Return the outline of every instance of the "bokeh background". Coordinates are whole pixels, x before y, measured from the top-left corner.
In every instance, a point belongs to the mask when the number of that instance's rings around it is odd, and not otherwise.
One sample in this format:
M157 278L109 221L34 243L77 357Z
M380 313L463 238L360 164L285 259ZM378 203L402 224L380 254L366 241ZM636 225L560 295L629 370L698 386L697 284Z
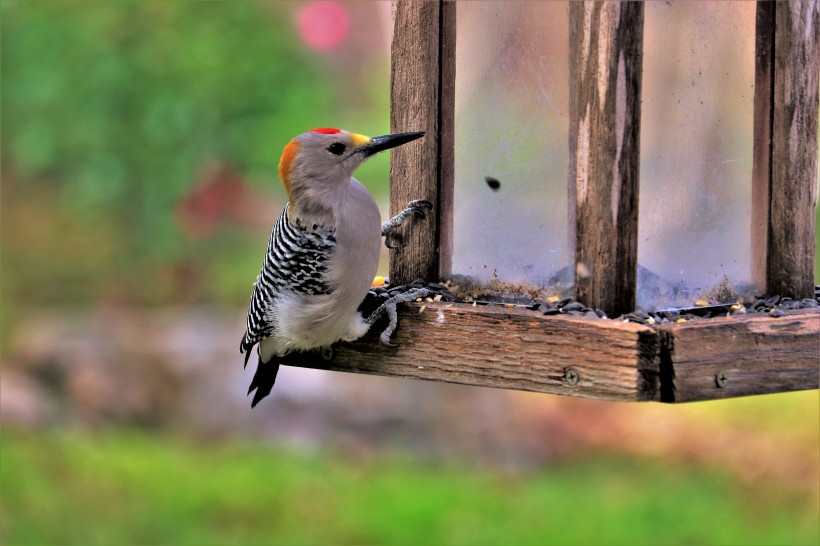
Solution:
M252 412L244 395L253 370L243 370L238 349L247 301L272 223L285 201L275 171L281 149L293 135L317 126L336 126L371 135L389 132L389 2L226 2L1 0L0 5L2 140L0 322L0 541L10 544L211 543L613 543L818 544L820 537L820 400L816 391L669 407L592 401L461 386L284 368L272 395ZM371 189L387 215L388 156L370 160L356 175ZM554 95L543 95L555 120L567 111ZM647 44L659 48L665 41L647 28Z

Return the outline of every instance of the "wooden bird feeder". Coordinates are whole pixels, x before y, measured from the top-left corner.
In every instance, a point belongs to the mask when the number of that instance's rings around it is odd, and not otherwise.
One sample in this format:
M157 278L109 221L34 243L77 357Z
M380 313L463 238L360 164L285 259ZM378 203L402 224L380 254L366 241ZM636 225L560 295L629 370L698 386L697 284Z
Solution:
M294 364L307 367L615 400L679 402L818 388L820 369L820 309L789 310L777 318L765 315L739 316L648 326L619 320L549 315L526 309L439 302L403 305L394 339L399 348L382 347L373 334L354 343L337 344L332 363L311 357ZM574 297L588 307L604 309L611 318L636 309L641 112L645 6L644 2L569 2L569 182L572 255L585 274L575 276ZM820 3L804 0L756 3L755 41L752 197L751 223L752 267L759 290L798 299L814 298L815 224L818 172L818 74L820 70ZM450 1L394 1L391 92L391 128L394 132L426 130L427 138L392 151L391 214L413 199L427 199L436 205L429 222L406 229L402 246L390 252L390 280L397 285L419 278L435 281L460 271L453 271L454 196L456 33L460 5Z

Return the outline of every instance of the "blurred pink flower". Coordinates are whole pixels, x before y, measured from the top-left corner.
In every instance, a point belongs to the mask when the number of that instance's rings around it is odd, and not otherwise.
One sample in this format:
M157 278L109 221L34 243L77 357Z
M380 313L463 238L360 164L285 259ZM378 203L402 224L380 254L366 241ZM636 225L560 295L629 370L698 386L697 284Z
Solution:
M335 0L313 0L301 7L297 15L297 26L299 35L304 43L309 47L317 51L330 51L338 48L347 38L349 31L349 16L346 8Z

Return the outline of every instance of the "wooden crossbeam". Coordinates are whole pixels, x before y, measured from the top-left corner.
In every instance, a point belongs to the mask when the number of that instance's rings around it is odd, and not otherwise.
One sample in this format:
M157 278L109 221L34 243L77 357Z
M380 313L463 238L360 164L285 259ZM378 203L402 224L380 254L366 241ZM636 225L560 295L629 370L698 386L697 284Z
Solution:
M661 341L660 369L661 379L661 402L682 402L811 389L817 389L820 381L820 311L816 310L791 311L780 318L761 316L719 318L659 326Z
M442 303L418 303L401 305L398 328L393 339L398 348L383 347L378 340L379 324L362 340L334 345L334 358L328 363L315 353L289 355L287 364L302 367L522 390L608 400L683 402L818 388L820 373L820 309L791 311L778 318L758 315L707 319L664 325L654 328L620 321L568 316L546 316L536 311Z
M479 307L463 304L428 303L403 305L399 317L400 326L393 337L398 348L383 347L378 340L378 325L364 338L355 342L335 344L333 362L324 362L318 354L291 355L290 363L303 367L504 388L602 399L639 401L659 399L656 334L650 327L617 321L591 320L580 317L547 317L538 312L489 306Z

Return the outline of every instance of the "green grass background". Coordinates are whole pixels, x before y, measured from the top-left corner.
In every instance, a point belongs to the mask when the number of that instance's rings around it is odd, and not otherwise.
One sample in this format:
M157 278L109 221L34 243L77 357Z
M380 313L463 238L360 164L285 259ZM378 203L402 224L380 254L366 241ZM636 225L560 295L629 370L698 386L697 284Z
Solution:
M556 544L817 544L820 537L816 515L807 513L805 499L786 490L745 485L719 469L666 465L658 461L604 457L580 458L527 474L511 474L491 469L462 466L458 462L427 464L391 455L365 461L316 453L302 453L253 444L214 444L120 432L93 434L56 433L30 434L4 432L2 455L2 539L5 544Z

